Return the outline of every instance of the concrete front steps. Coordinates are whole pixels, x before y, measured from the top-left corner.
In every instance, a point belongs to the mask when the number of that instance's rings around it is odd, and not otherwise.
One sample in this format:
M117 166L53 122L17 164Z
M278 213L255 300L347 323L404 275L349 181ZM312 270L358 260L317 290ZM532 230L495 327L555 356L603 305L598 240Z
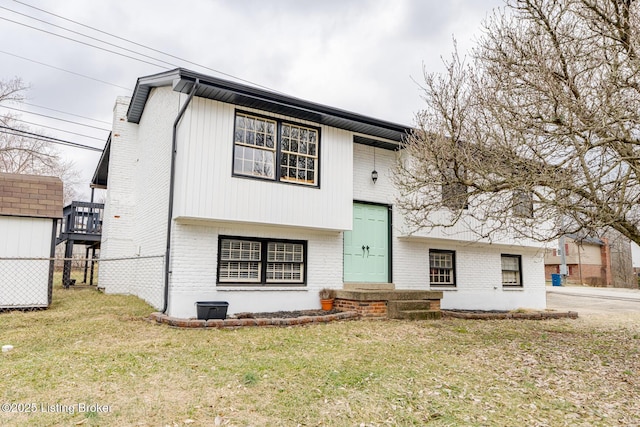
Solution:
M338 310L347 311L357 311L362 317L369 318L408 319L412 320L441 319L440 302L443 295L442 291L416 290L395 290L393 284L345 284L345 289L337 291L335 306Z
M429 299L419 299L415 300L391 300L387 302L387 317L393 319L422 320L440 319L442 316L439 306L439 300L437 309L432 309L433 301Z

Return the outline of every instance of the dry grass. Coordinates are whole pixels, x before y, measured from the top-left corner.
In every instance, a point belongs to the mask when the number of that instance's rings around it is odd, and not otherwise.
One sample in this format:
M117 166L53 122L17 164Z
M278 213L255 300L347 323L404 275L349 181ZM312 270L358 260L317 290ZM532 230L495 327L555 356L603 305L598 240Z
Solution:
M292 426L553 425L640 425L640 316L618 320L488 321L449 320L421 322L389 321L361 321L288 328L250 328L235 330L180 330L144 321L152 309L134 297L105 295L90 289L55 290L52 308L38 312L0 313L0 344L14 344L15 350L0 354L0 403L35 403L36 413L0 413L0 425L163 426L167 425ZM78 412L78 403L109 405L110 412ZM42 412L42 404L71 406L75 412Z

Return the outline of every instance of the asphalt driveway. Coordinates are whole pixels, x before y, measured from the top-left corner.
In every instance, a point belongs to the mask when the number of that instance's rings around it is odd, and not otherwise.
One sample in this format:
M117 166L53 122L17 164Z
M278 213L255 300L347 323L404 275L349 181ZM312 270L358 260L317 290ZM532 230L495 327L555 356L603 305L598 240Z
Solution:
M576 286L563 286L557 287L551 286L547 286L547 308L560 311L576 311L580 316L587 315L611 315L629 313L640 313L640 290L636 289L606 288L599 288Z

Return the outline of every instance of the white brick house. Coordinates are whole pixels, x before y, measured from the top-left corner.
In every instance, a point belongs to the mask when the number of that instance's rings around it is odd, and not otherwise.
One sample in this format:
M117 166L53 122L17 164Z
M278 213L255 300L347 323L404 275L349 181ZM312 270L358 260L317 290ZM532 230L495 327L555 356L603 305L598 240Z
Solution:
M367 283L371 287L393 284L396 289L444 290L442 308L483 309L545 308L544 265L540 248L529 242L482 243L442 234L406 235L401 214L394 206L395 192L389 175L408 127L180 69L138 79L132 98L117 99L112 134L92 184L108 188L100 256L104 259L165 255L168 261L163 274L153 273L163 284L150 294L135 281L118 278L105 264L100 267L100 283L106 291L140 295L173 317L195 317L195 301L229 301L229 312L306 309L319 308L318 291L324 287L340 289L348 283ZM377 182L372 181L372 170L379 172Z

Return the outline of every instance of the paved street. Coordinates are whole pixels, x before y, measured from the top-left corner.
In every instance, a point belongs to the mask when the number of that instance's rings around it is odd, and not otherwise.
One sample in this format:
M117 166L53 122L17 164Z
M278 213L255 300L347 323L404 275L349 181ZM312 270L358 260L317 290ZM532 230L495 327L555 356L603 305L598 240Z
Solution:
M629 313L640 313L640 290L634 289L606 288L598 288L574 286L561 286L559 287L547 286L547 308L560 311L577 311L580 316L587 315L609 315Z

